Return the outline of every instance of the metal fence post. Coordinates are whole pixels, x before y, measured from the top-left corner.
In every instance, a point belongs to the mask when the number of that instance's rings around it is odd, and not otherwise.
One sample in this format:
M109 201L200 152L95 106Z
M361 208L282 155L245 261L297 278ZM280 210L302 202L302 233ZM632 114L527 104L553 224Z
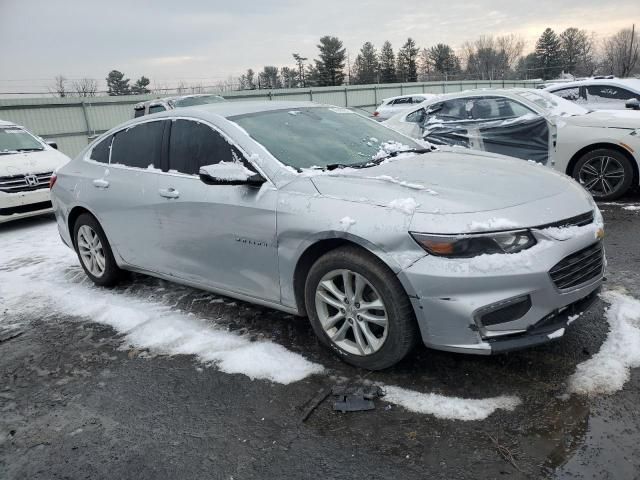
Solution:
M313 92L311 88L309 88L309 97L310 101L313 101Z
M85 100L81 101L81 106L85 123L86 130L87 142L88 143L91 136L91 128L87 110Z
M348 99L348 90L346 86L344 87L345 103L345 107L347 107L349 106Z
M378 88L376 84L374 87L374 102L378 107Z
M401 82L400 87L400 92L402 96L403 94L403 85Z

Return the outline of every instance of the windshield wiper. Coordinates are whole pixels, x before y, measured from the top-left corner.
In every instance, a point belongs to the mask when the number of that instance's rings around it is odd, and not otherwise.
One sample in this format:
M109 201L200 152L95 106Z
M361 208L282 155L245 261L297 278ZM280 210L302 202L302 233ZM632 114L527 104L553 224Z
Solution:
M372 162L379 163L384 160L393 157L395 157L400 154L405 153L416 153L420 154L429 153L433 151L432 149L428 148L411 148L413 149L399 150L391 152L386 155L382 157L372 160Z
M42 151L43 149L42 147L36 148L37 147L33 147L29 148L19 148L15 150L21 152L28 151Z
M369 161L365 162L361 162L352 164L340 163L335 163L329 164L323 167L323 170L327 170L329 171L337 169L346 168L364 168L370 165L373 165L373 161Z

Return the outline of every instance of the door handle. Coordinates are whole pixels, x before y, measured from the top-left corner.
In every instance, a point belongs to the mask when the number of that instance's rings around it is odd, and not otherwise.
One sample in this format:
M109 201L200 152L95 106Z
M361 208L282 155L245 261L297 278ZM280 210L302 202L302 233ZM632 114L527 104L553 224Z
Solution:
M165 189L159 189L159 192L160 196L171 199L174 198L178 198L179 196L179 192L175 189L172 187Z
M95 187L103 189L108 188L109 184L109 183L107 180L103 179L94 179L93 182L92 182Z

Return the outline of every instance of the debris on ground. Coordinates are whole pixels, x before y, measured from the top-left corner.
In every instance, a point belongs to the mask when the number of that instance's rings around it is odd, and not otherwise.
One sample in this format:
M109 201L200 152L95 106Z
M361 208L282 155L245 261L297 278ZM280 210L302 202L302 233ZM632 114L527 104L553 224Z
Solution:
M24 331L19 329L0 329L0 343L2 343L16 338L20 336L24 333Z
M332 388L332 394L339 398L334 402L333 409L336 411L341 411L342 413L358 411L365 411L375 409L374 399L382 397L384 394L381 388L373 385L369 386L359 386L339 385Z

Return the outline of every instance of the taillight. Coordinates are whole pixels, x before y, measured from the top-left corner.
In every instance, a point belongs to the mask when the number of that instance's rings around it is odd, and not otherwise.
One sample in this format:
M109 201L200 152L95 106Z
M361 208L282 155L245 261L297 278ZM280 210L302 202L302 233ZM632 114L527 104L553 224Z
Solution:
M378 111L374 111L373 116L375 117L379 116L379 112Z
M55 184L57 179L57 176L54 172L50 178L49 183L49 189L52 189Z

